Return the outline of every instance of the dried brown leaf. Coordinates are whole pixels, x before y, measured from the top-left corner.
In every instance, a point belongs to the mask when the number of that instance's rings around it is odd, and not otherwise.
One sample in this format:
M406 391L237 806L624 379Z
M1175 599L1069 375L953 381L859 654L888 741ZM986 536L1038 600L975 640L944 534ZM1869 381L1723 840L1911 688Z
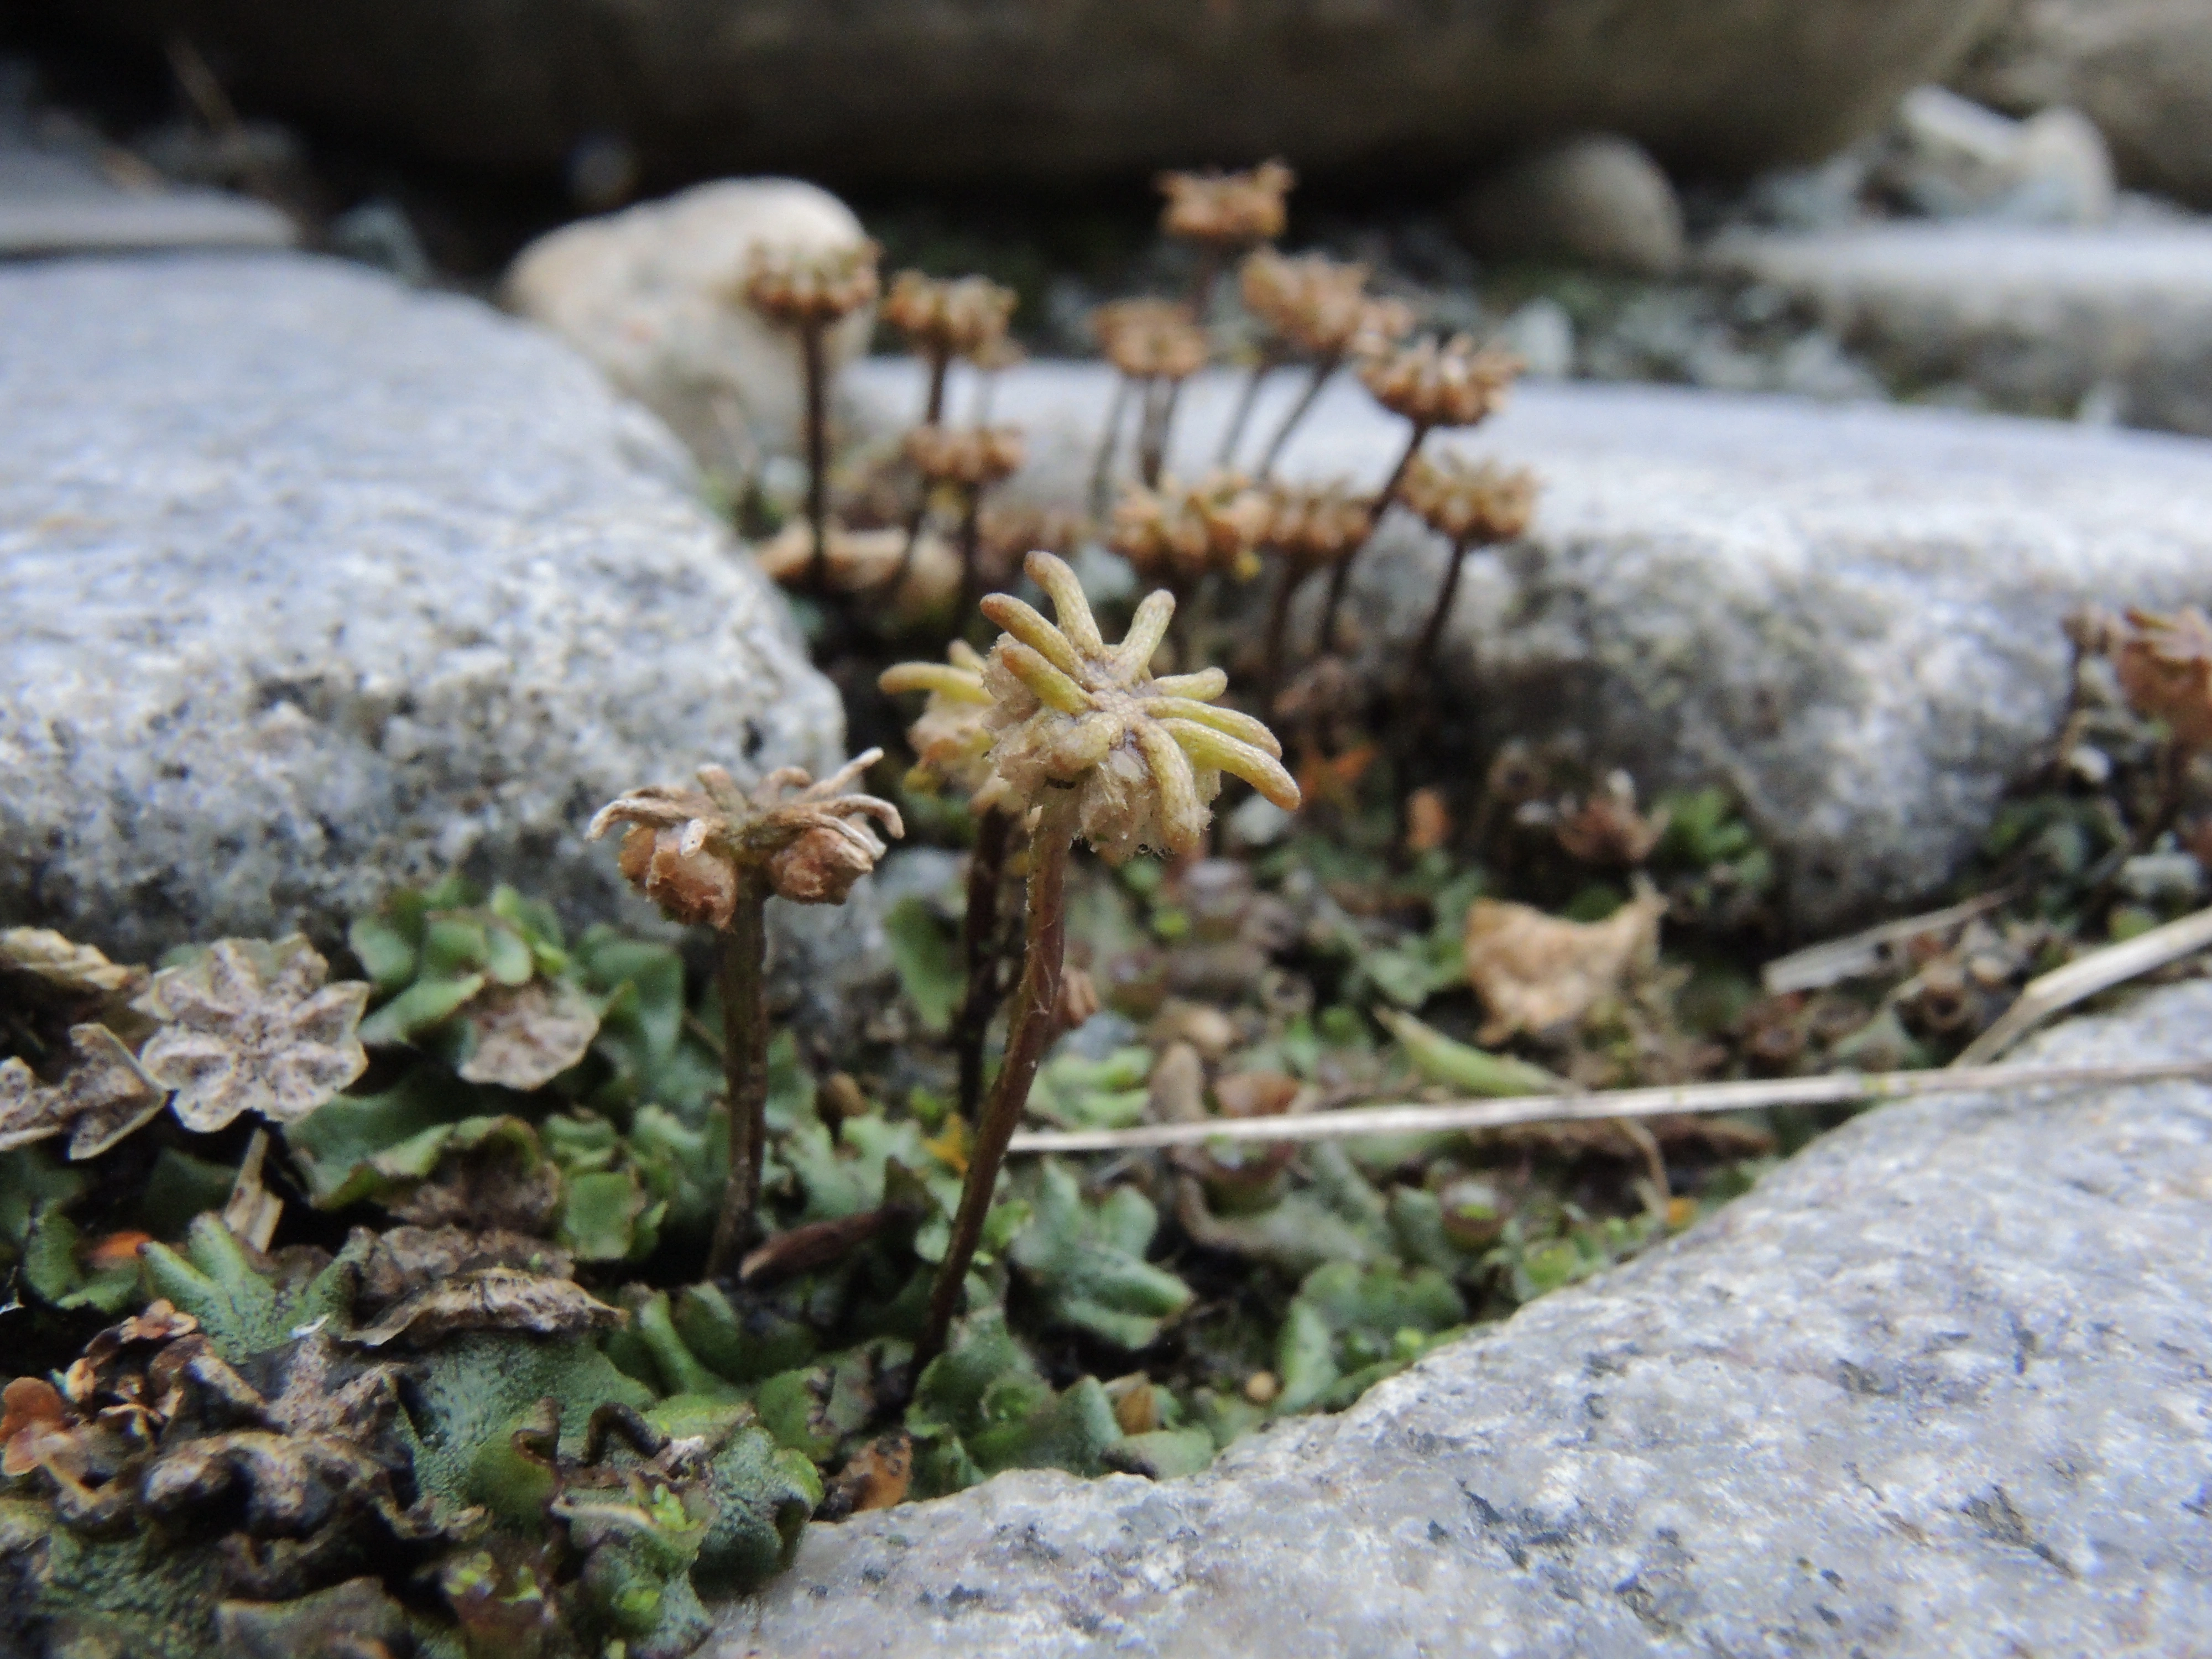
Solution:
M34 927L16 927L0 930L0 967L24 972L64 992L90 995L112 995L135 988L146 976L143 968L114 963L95 947L75 943L54 930Z
M360 1273L358 1297L369 1306L381 1307L438 1283L486 1268L504 1267L554 1278L572 1277L573 1260L566 1252L542 1239L509 1230L473 1231L456 1226L398 1226L368 1238ZM354 1237L362 1238L367 1230L359 1230Z
M1518 1032L1540 1033L1577 1024L1601 999L1620 989L1632 969L1655 957L1665 900L1647 887L1602 923L1566 921L1526 905L1478 898L1469 908L1462 937L1468 977L1490 1014L1477 1039L1489 1046Z
M20 1059L0 1063L0 1151L35 1142L68 1129L71 1135L67 1157L75 1161L98 1156L151 1119L168 1099L168 1091L148 1076L121 1040L103 1025L82 1024L70 1031L76 1062L58 1084L45 1086Z
M475 1048L458 1071L463 1080L528 1091L540 1088L584 1059L599 1027L600 1014L590 996L567 981L535 979L520 987L491 987L468 1003L462 1016L477 1036Z
M453 1332L487 1329L545 1335L571 1335L620 1325L624 1317L621 1311L593 1297L569 1279L495 1267L467 1273L406 1297L374 1322L354 1333L351 1340L366 1346L379 1347L404 1336L410 1346L426 1346Z

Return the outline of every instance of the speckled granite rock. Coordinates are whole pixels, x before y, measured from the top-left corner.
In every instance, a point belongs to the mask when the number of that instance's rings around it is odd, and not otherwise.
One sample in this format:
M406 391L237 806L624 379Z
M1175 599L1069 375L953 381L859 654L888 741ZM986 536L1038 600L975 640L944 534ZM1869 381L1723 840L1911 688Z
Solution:
M553 341L471 301L418 296L352 266L284 255L65 262L0 271L0 917L52 925L139 961L188 938L304 927L324 938L387 887L457 865L554 898L571 921L651 914L622 888L610 849L580 838L592 810L625 785L684 776L702 760L821 767L841 754L842 713L777 597L688 495L688 464L665 431Z
M1629 767L1645 786L1721 780L1736 788L1779 854L1791 914L1814 930L1912 902L1941 884L1983 834L2002 788L2053 732L2068 678L2061 617L2082 599L2157 605L2206 599L2212 570L2212 444L1929 410L1583 385L1527 385L1497 421L1455 443L1534 467L1544 483L1536 524L1523 548L1469 563L1445 663L1463 730L1492 744L1510 735L1579 732L1595 759ZM1009 374L997 394L997 417L1030 426L1034 461L1015 487L1041 496L1079 495L1108 389L1103 372L1046 363ZM1393 514L1354 581L1355 614L1377 664L1412 638L1437 588L1443 546L1404 514ZM1347 379L1331 386L1285 458L1289 474L1380 481L1406 430ZM1180 464L1194 470L1209 461L1234 386L1225 379L1198 382L1185 399ZM910 418L914 381L902 365L868 363L851 383L886 418ZM1252 427L1264 434L1296 388L1284 374Z
M2069 416L2087 406L2129 425L2212 435L2212 222L2179 220L2100 228L1974 222L1898 222L1804 234L1733 233L1718 238L1702 256L1709 271L1787 292L1815 311L1826 326L1905 385L1960 386L2000 406Z
M2170 1654L2197 1650L2212 1613L2212 1433L2204 1377L2212 1359L2212 1089L2172 1085L1898 1105L1856 1119L1680 1241L1441 1352L1337 1418L1280 1426L1197 1479L1153 1486L1124 1476L1087 1485L1048 1472L1006 1475L958 1498L810 1530L794 1568L759 1599L726 1612L717 1659L899 1656L1966 1656ZM2160 991L2118 1017L2074 1024L2021 1055L2076 1061L2202 1055L2212 986Z

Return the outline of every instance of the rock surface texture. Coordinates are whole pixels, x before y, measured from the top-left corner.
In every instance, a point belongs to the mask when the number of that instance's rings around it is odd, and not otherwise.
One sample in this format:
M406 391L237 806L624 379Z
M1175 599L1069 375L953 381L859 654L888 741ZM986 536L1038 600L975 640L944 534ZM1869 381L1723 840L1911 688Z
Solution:
M1567 1656L2168 1654L2195 1650L2212 1611L2212 1434L2202 1380L2212 1357L2212 1255L2202 1219L2212 1192L2212 1090L2175 1084L2125 1090L1984 1097L1886 1108L1840 1129L1689 1235L1595 1282L1554 1294L1383 1384L1341 1418L1284 1424L1193 1480L1152 1486L1124 1475L1087 1485L1048 1472L1005 1475L958 1498L810 1530L793 1568L758 1600L727 1611L718 1656ZM2161 991L2121 1016L2070 1025L2021 1058L2075 1062L2201 1056L2212 987Z
M2212 10L2197 0L2012 0L1998 25L1954 75L1954 85L1984 103L2024 113L2061 104L2075 106L2095 121L2112 145L2126 181L2212 208Z
M190 939L306 927L325 939L391 886L458 866L555 900L572 921L649 914L622 888L611 848L580 840L592 811L625 786L684 777L709 757L750 770L789 762L819 768L842 755L842 714L831 687L811 670L782 603L687 494L688 464L670 436L560 345L468 300L425 297L334 262L279 255L60 262L0 271L0 919L50 924L135 961Z
M598 365L616 385L665 419L702 461L738 477L757 472L763 454L799 452L804 397L799 349L794 336L770 326L743 304L740 289L750 258L759 248L833 252L865 240L860 223L842 203L814 185L787 179L723 180L552 232L524 249L507 274L504 295L511 308L550 328ZM866 346L872 310L854 315L830 332L824 346L833 372Z
M1510 737L1572 734L1601 764L1627 766L1644 787L1718 781L1735 789L1778 855L1791 915L1812 930L1909 903L1938 886L1980 840L2006 783L2028 768L2055 731L2069 679L2063 617L2081 601L2159 605L2205 599L2212 578L2212 446L2191 440L1954 413L1586 385L1522 386L1504 414L1468 436L1431 440L1533 467L1542 485L1535 523L1525 543L1469 563L1443 659L1459 732L1485 749ZM1003 377L994 416L1030 428L1032 464L1014 488L1038 496L1079 499L1111 380L1091 367L1038 364ZM1444 550L1404 514L1393 514L1354 576L1352 610L1373 663L1401 660L1437 588ZM1378 484L1396 459L1406 430L1347 379L1332 384L1284 457L1286 475ZM1194 474L1209 463L1238 382L1222 375L1187 387L1173 467ZM868 363L855 373L855 390L888 420L910 418L917 381L905 365ZM1270 386L1251 431L1266 434L1297 389L1287 373Z
M1782 289L1815 308L1830 328L1906 385L1954 384L2007 406L2070 416L2088 399L2107 416L2141 427L2212 434L2212 226L2191 222L2142 224L2098 230L1989 223L1897 222L1806 235L1733 233L1709 246L1705 260L1714 273Z
M1620 131L1673 159L1730 171L1822 156L1879 124L1906 87L1942 74L1994 9L1993 0L1480 0L1441 8L1409 0L1258 0L1200 6L1185 0L969 0L957 6L869 0L826 9L813 0L633 0L619 7L582 0L333 0L309 8L276 0L99 0L73 8L71 19L156 45L179 29L225 64L243 94L295 112L381 131L444 159L501 167L555 166L586 135L620 134L653 173L785 171L826 178L927 181L1128 173L1160 165L1246 165L1275 151L1307 167L1468 165L1574 130Z

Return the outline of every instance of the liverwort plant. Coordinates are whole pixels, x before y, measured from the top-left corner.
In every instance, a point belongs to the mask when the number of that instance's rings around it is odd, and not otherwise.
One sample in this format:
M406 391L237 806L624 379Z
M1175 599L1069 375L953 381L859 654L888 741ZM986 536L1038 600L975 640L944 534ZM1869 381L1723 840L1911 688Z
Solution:
M964 990L951 1030L957 1069L959 1111L972 1121L981 1097L985 1042L991 1017L1001 996L998 937L1000 894L1015 824L1013 813L1002 803L1006 791L991 769L993 696L984 682L984 659L963 641L954 640L945 663L911 662L895 665L882 672L878 684L887 696L927 692L923 710L908 733L919 760L908 778L908 787L933 792L949 786L966 792L977 823L967 875L961 947Z
M1370 534L1396 497L1426 437L1436 429L1474 426L1501 408L1523 364L1510 353L1492 348L1478 349L1469 336L1459 335L1442 343L1432 337L1368 361L1360 369L1362 383L1380 404L1409 422L1410 432L1400 459L1372 503ZM1316 636L1316 653L1326 653L1332 647L1335 623L1359 548L1334 564Z
M745 302L765 319L795 333L800 345L805 395L805 438L808 477L807 515L812 540L807 584L817 594L826 591L829 580L827 370L825 337L830 328L875 301L879 286L877 244L863 243L825 252L800 252L784 249L760 249L747 266L741 289Z
M1121 643L1106 643L1073 568L1052 555L1031 553L1024 568L1054 605L1057 623L1016 597L994 593L981 601L985 617L1004 630L984 664L981 680L990 697L991 769L1003 802L1025 817L1030 832L1024 958L1003 1061L978 1123L958 1208L915 1358L917 1375L939 1351L959 1304L1009 1141L1020 1119L1060 1010L1065 939L1065 885L1069 854L1078 836L1115 865L1146 848L1183 857L1200 850L1224 772L1243 778L1285 811L1300 805L1299 788L1279 762L1279 744L1259 720L1216 705L1228 683L1219 668L1154 678L1149 667L1176 609L1171 595L1156 591L1139 605Z
M788 766L769 772L749 794L718 765L700 768L697 787L650 786L628 792L600 810L588 829L594 841L617 823L628 825L618 855L622 873L674 921L714 927L720 939L726 1080L730 1115L731 1165L705 1272L710 1279L727 1273L752 1225L757 1204L766 1130L769 1029L765 995L765 900L771 894L800 903L841 903L887 849L869 819L896 838L904 833L899 812L890 803L849 787L882 754L872 749L817 782L804 769Z

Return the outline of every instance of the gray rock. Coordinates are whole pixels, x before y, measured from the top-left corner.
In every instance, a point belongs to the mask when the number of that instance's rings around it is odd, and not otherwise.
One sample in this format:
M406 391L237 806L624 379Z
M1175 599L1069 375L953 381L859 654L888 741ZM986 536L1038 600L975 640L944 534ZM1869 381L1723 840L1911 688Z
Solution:
M2196 1650L2212 1609L2212 1431L2203 1410L2212 1260L2201 1217L2212 1182L2212 1090L2171 1084L1897 1105L1861 1116L1679 1241L1441 1351L1335 1419L1282 1425L1188 1481L1011 1474L955 1498L810 1529L791 1572L723 1616L716 1656L1575 1656L2166 1654ZM2033 1058L2086 1063L2201 1055L2212 987L2163 990L2117 1018L2076 1023L2039 1044Z
M2100 224L2112 217L2117 193L2112 161L2102 135L2081 112L2061 106L2043 110L2025 120L2014 120L1942 88L1916 88L1903 101L1886 139L1875 179L1879 186L1917 212L1937 217L1992 216L2019 223Z
M1947 223L1899 222L1803 235L1728 233L1707 246L1705 263L1714 274L1783 289L1818 312L1826 326L1906 386L1965 385L1999 408L2072 416L2094 392L2117 401L2113 412L2128 425L2212 434L2212 223L2127 224L2098 231L1975 222Z
M1461 731L1488 746L1511 736L1573 735L1597 765L1628 767L1644 788L1719 781L1737 791L1780 858L1790 914L1814 930L1912 902L1942 884L1983 835L2002 790L2054 732L2069 676L2062 617L2080 601L2161 605L2203 598L2212 563L2212 446L2191 440L1927 410L1577 384L1523 386L1504 414L1472 434L1431 441L1534 467L1543 489L1533 534L1504 557L1478 557L1468 568L1444 663ZM1109 379L1086 366L1036 364L1007 374L998 391L997 416L1030 428L1033 460L1014 487L1043 499L1079 495ZM1414 634L1440 579L1441 543L1394 514L1354 577L1352 611L1374 662L1386 665ZM1285 455L1288 475L1379 483L1395 461L1406 429L1346 378L1331 386ZM1209 460L1237 382L1226 375L1188 388L1174 464L1195 473ZM915 380L906 364L866 363L855 389L900 419L911 409ZM1252 429L1265 434L1296 391L1289 374L1270 386Z
M1655 276L1668 276L1683 263L1685 236L1681 206L1665 173L1641 145L1612 135L1586 135L1560 143L1526 157L1478 185L1459 201L1455 222L1472 247L1492 257L1553 259Z
M284 248L297 240L294 227L284 216L263 203L211 189L161 187L156 180L144 179L128 189L101 172L90 158L71 149L0 143L0 257L47 256L54 253L209 248Z
M571 922L651 915L620 884L611 848L580 840L592 811L625 786L681 779L708 758L749 771L788 762L819 769L842 755L838 699L811 667L783 604L687 493L688 464L669 434L557 343L469 300L422 296L355 267L292 255L59 262L0 272L0 919L50 924L137 961L189 939L305 927L324 939L388 888L457 866L554 899ZM815 924L827 962L850 959L864 921L832 916Z
M180 30L227 70L240 95L260 105L398 137L414 149L474 167L553 170L584 141L627 140L647 177L783 171L852 181L1129 176L1157 166L1244 165L1277 151L1305 168L1480 166L1565 131L1617 131L1683 164L1728 173L1820 157L1879 125L1905 88L1942 74L1996 8L1991 0L1497 0L1439 7L1415 0L1252 0L1211 7L1182 0L966 0L957 6L866 0L826 9L814 0L540 0L524 9L502 0L77 0L69 22L155 46Z
M2197 0L2010 0L1998 23L1953 76L1953 84L1970 96L2003 110L2028 113L2061 104L2081 109L2098 125L2111 146L2124 181L2212 208L2212 12Z
M616 386L666 420L704 466L732 481L755 477L765 456L794 454L801 447L803 382L798 341L753 313L737 292L751 257L763 249L833 252L863 241L861 224L844 204L816 186L792 179L720 179L602 217L572 223L537 240L517 257L504 282L504 296L510 307L550 329L601 368ZM833 374L865 348L874 321L872 308L848 319L827 334L824 357Z

